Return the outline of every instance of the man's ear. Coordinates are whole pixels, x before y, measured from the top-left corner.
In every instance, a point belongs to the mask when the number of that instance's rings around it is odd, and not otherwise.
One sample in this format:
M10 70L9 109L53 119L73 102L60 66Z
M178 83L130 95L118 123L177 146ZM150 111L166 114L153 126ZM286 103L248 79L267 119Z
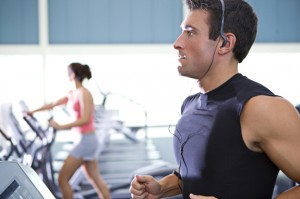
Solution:
M219 53L224 54L222 53L227 53L228 51L232 51L236 43L236 38L234 34L232 33L225 33L224 36L226 37L226 41L225 43L223 39L222 43L220 43L219 49Z

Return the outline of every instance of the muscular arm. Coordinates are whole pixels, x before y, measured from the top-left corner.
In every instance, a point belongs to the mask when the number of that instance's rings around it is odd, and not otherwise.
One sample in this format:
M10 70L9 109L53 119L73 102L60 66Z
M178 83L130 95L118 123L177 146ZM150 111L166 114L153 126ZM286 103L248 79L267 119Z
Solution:
M175 174L171 174L163 178L159 181L160 186L161 184L162 190L162 196L165 197L172 196L176 195L181 194L181 188L179 186L181 182L180 181L178 177Z
M278 168L284 172L289 177L296 182L300 183L300 158L299 154L300 148L300 115L291 103L282 98L278 97L259 96L253 98L247 102L243 110L241 118L243 137L247 146L252 150L264 152ZM299 198L300 192L300 187L298 186L282 194L278 198L287 198L294 199Z
M179 186L178 182L179 184L178 178L176 175L172 174L166 176L159 181L158 181L154 178L151 176L147 175L135 176L131 184L130 190L133 199L140 199L149 198L156 199L171 196L177 195L181 193Z

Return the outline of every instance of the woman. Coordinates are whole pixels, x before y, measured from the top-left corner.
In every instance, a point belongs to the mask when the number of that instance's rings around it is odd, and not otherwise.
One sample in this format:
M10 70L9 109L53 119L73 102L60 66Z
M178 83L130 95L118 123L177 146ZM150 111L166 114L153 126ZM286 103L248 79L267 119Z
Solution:
M67 95L56 101L45 105L35 110L29 112L28 114L32 114L39 111L48 110L60 105L68 104L72 111L74 121L66 124L60 124L53 120L49 122L51 126L57 130L70 129L80 133L80 138L64 162L64 163L59 174L58 181L62 193L63 199L73 199L73 191L69 183L70 179L78 168L82 165L88 179L96 190L99 197L105 199L110 199L110 192L105 182L99 174L97 158L96 157L96 153L98 145L94 124L94 104L92 95L88 89L84 87L82 83L84 79L90 79L92 76L89 66L78 63L71 63L68 67L68 75L71 82L74 83L74 88Z

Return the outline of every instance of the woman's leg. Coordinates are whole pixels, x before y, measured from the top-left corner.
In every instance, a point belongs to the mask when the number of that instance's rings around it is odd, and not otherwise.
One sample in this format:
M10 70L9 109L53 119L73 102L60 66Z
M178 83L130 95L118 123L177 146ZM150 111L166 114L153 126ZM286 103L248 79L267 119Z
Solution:
M101 176L98 169L98 162L95 160L91 160L93 161L84 161L83 166L84 164L84 169L87 177L93 186L96 190L98 195L101 199L109 199L111 198L110 193L110 191L106 183Z
M70 155L69 155L64 162L64 163L59 173L58 181L62 194L62 198L65 199L73 199L73 192L72 188L69 183L70 178L71 178L77 169L82 165L83 161L80 159L76 159Z

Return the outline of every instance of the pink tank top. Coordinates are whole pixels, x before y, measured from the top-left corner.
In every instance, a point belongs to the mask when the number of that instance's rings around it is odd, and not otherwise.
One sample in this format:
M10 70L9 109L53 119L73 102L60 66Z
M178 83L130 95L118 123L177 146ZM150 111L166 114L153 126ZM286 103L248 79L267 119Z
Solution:
M68 97L68 105L71 112L72 110L72 117L75 119L79 119L81 116L81 109L79 100L78 95L76 91L70 91ZM72 130L79 132L82 134L93 132L95 131L94 124L94 111L91 112L91 118L90 116L89 122L81 126L73 127Z

